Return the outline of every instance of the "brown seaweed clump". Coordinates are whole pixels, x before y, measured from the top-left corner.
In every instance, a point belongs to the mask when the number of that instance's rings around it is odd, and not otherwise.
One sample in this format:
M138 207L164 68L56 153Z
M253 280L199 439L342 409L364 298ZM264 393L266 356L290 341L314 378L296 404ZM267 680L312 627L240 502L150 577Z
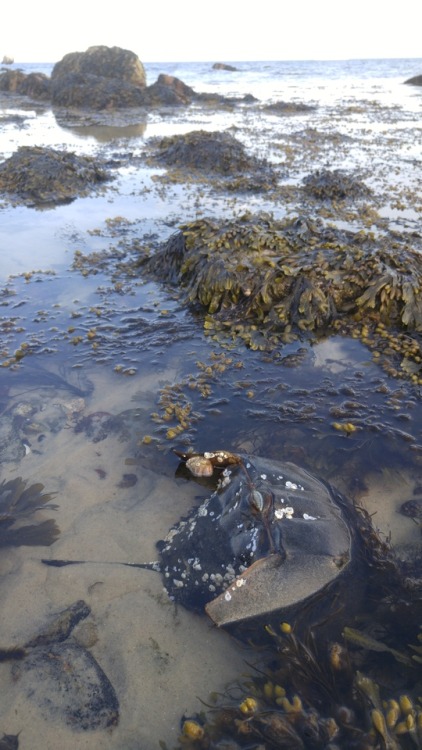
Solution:
M389 363L397 361L397 374L410 375L415 382L422 382L420 335L422 331L422 267L416 238L376 237L371 232L342 230L305 217L275 221L271 215L248 213L233 221L221 222L204 218L182 226L155 255L140 260L143 269L157 279L175 284L181 289L187 303L200 307L205 314L205 329L220 338L225 335L233 339L243 339L252 349L270 349L304 334L359 333L365 344L383 354Z
M22 525L22 521L39 510L56 509L57 505L51 504L52 495L41 493L45 486L40 483L33 484L27 487L27 482L19 476L13 480L3 481L0 485L0 547L21 546L49 546L55 542L60 532L54 520L50 519L39 523L28 525Z
M216 706L206 713L183 721L179 748L194 748L204 750L222 747L237 750L241 748L264 748L268 750L333 750L341 747L351 750L404 750L422 747L422 702L404 687L398 695L355 667L352 654L344 644L337 642L330 643L324 654L317 650L311 634L307 643L298 638L289 623L280 623L278 632L270 629L277 651L273 669L232 686L221 696L213 696ZM383 644L361 635L361 652L358 661L364 651L383 650ZM412 656L397 651L397 659L416 675L418 659L412 663Z
M97 160L90 157L86 157L50 148L22 146L7 160L0 164L0 192L5 193L17 203L38 207L50 204L57 204L70 202L77 197L86 195L111 177L109 173L99 165Z
M156 151L149 159L154 163L174 168L185 168L201 174L214 174L229 176L238 173L255 170L259 167L264 167L264 163L249 155L242 144L232 135L227 132L210 132L199 130L182 135L176 135L152 140L152 144L156 146Z
M358 198L367 198L371 192L367 186L359 180L353 178L342 170L328 170L322 169L307 175L303 180L305 192L319 200L342 200Z

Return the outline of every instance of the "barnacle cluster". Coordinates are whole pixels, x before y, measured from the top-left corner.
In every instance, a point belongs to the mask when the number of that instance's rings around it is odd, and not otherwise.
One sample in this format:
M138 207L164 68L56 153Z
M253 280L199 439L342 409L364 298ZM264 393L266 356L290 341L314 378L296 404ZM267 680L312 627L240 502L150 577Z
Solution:
M178 284L182 289L187 303L200 307L204 314L204 329L219 340L243 340L250 348L268 350L304 335L320 336L339 332L359 336L397 376L409 377L422 384L422 303L421 299L422 271L416 238L376 237L372 232L341 230L303 216L277 221L270 215L248 213L233 221L221 222L204 218L182 226L154 255L140 261L146 272L161 280Z

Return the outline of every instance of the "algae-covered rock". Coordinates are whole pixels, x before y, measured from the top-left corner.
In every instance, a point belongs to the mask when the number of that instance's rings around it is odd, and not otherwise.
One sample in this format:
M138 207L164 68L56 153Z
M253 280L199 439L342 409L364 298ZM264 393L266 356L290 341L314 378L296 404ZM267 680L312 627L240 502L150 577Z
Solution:
M210 173L224 175L230 175L254 169L262 163L249 155L244 147L234 136L227 132L210 132L199 130L180 135L175 135L152 140L152 145L157 148L150 158L153 162L170 167L184 167L202 173Z
M320 200L344 200L348 198L365 198L369 196L370 192L369 188L358 179L352 177L342 170L330 170L322 169L307 175L303 180L305 192Z
M85 195L101 185L107 180L111 179L111 175L91 157L78 156L74 153L41 147L20 147L18 151L0 165L0 192L12 197L16 202L32 206L39 206L69 202L79 196Z
M50 95L50 81L49 77L42 73L38 72L27 74L20 70L9 70L0 73L0 91L24 95L36 99L48 99Z
M414 358L416 369L420 368L420 348L416 340L404 334L398 343L389 339L388 330L422 332L422 266L419 242L416 237L387 239L363 231L353 232L324 225L322 221L301 217L276 221L269 215L246 214L234 221L220 222L205 218L185 225L154 255L141 261L142 267L156 278L177 284L187 302L201 307L206 316L205 327L210 332L225 332L233 338L241 337L253 348L268 348L290 339L301 332L325 333L356 330L364 323L372 326L378 338L385 341L385 346Z

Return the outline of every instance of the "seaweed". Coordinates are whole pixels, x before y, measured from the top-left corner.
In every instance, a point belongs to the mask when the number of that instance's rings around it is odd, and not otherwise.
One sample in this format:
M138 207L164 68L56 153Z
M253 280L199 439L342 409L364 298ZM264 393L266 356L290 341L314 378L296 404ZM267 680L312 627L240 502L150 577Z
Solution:
M22 520L34 514L38 511L47 509L55 510L58 506L51 503L52 494L43 494L44 484L36 483L27 487L27 481L18 477L12 480L4 481L0 484L0 547L21 546L49 546L55 542L60 532L55 521L51 519L34 524L26 525L21 524Z
M296 338L312 338L341 333L360 337L393 372L395 376L408 377L418 384L422 383L422 350L420 338L422 331L422 267L418 245L412 236L404 240L377 238L370 232L343 230L303 216L278 221L268 214L247 213L235 220L223 222L205 218L183 225L154 255L139 258L139 265L144 273L164 282L178 285L185 303L203 312L205 332L221 341L243 341L252 349L272 350Z

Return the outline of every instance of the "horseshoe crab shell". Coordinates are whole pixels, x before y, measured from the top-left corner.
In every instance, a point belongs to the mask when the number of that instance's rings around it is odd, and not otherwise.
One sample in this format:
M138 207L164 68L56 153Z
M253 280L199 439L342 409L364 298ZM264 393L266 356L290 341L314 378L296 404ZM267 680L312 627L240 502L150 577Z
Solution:
M215 492L172 528L160 548L160 567L168 593L178 602L188 608L206 612L217 625L229 625L291 607L307 600L327 587L349 567L352 557L352 535L331 488L302 468L290 463L279 463L257 457L239 456L240 462L225 469Z

